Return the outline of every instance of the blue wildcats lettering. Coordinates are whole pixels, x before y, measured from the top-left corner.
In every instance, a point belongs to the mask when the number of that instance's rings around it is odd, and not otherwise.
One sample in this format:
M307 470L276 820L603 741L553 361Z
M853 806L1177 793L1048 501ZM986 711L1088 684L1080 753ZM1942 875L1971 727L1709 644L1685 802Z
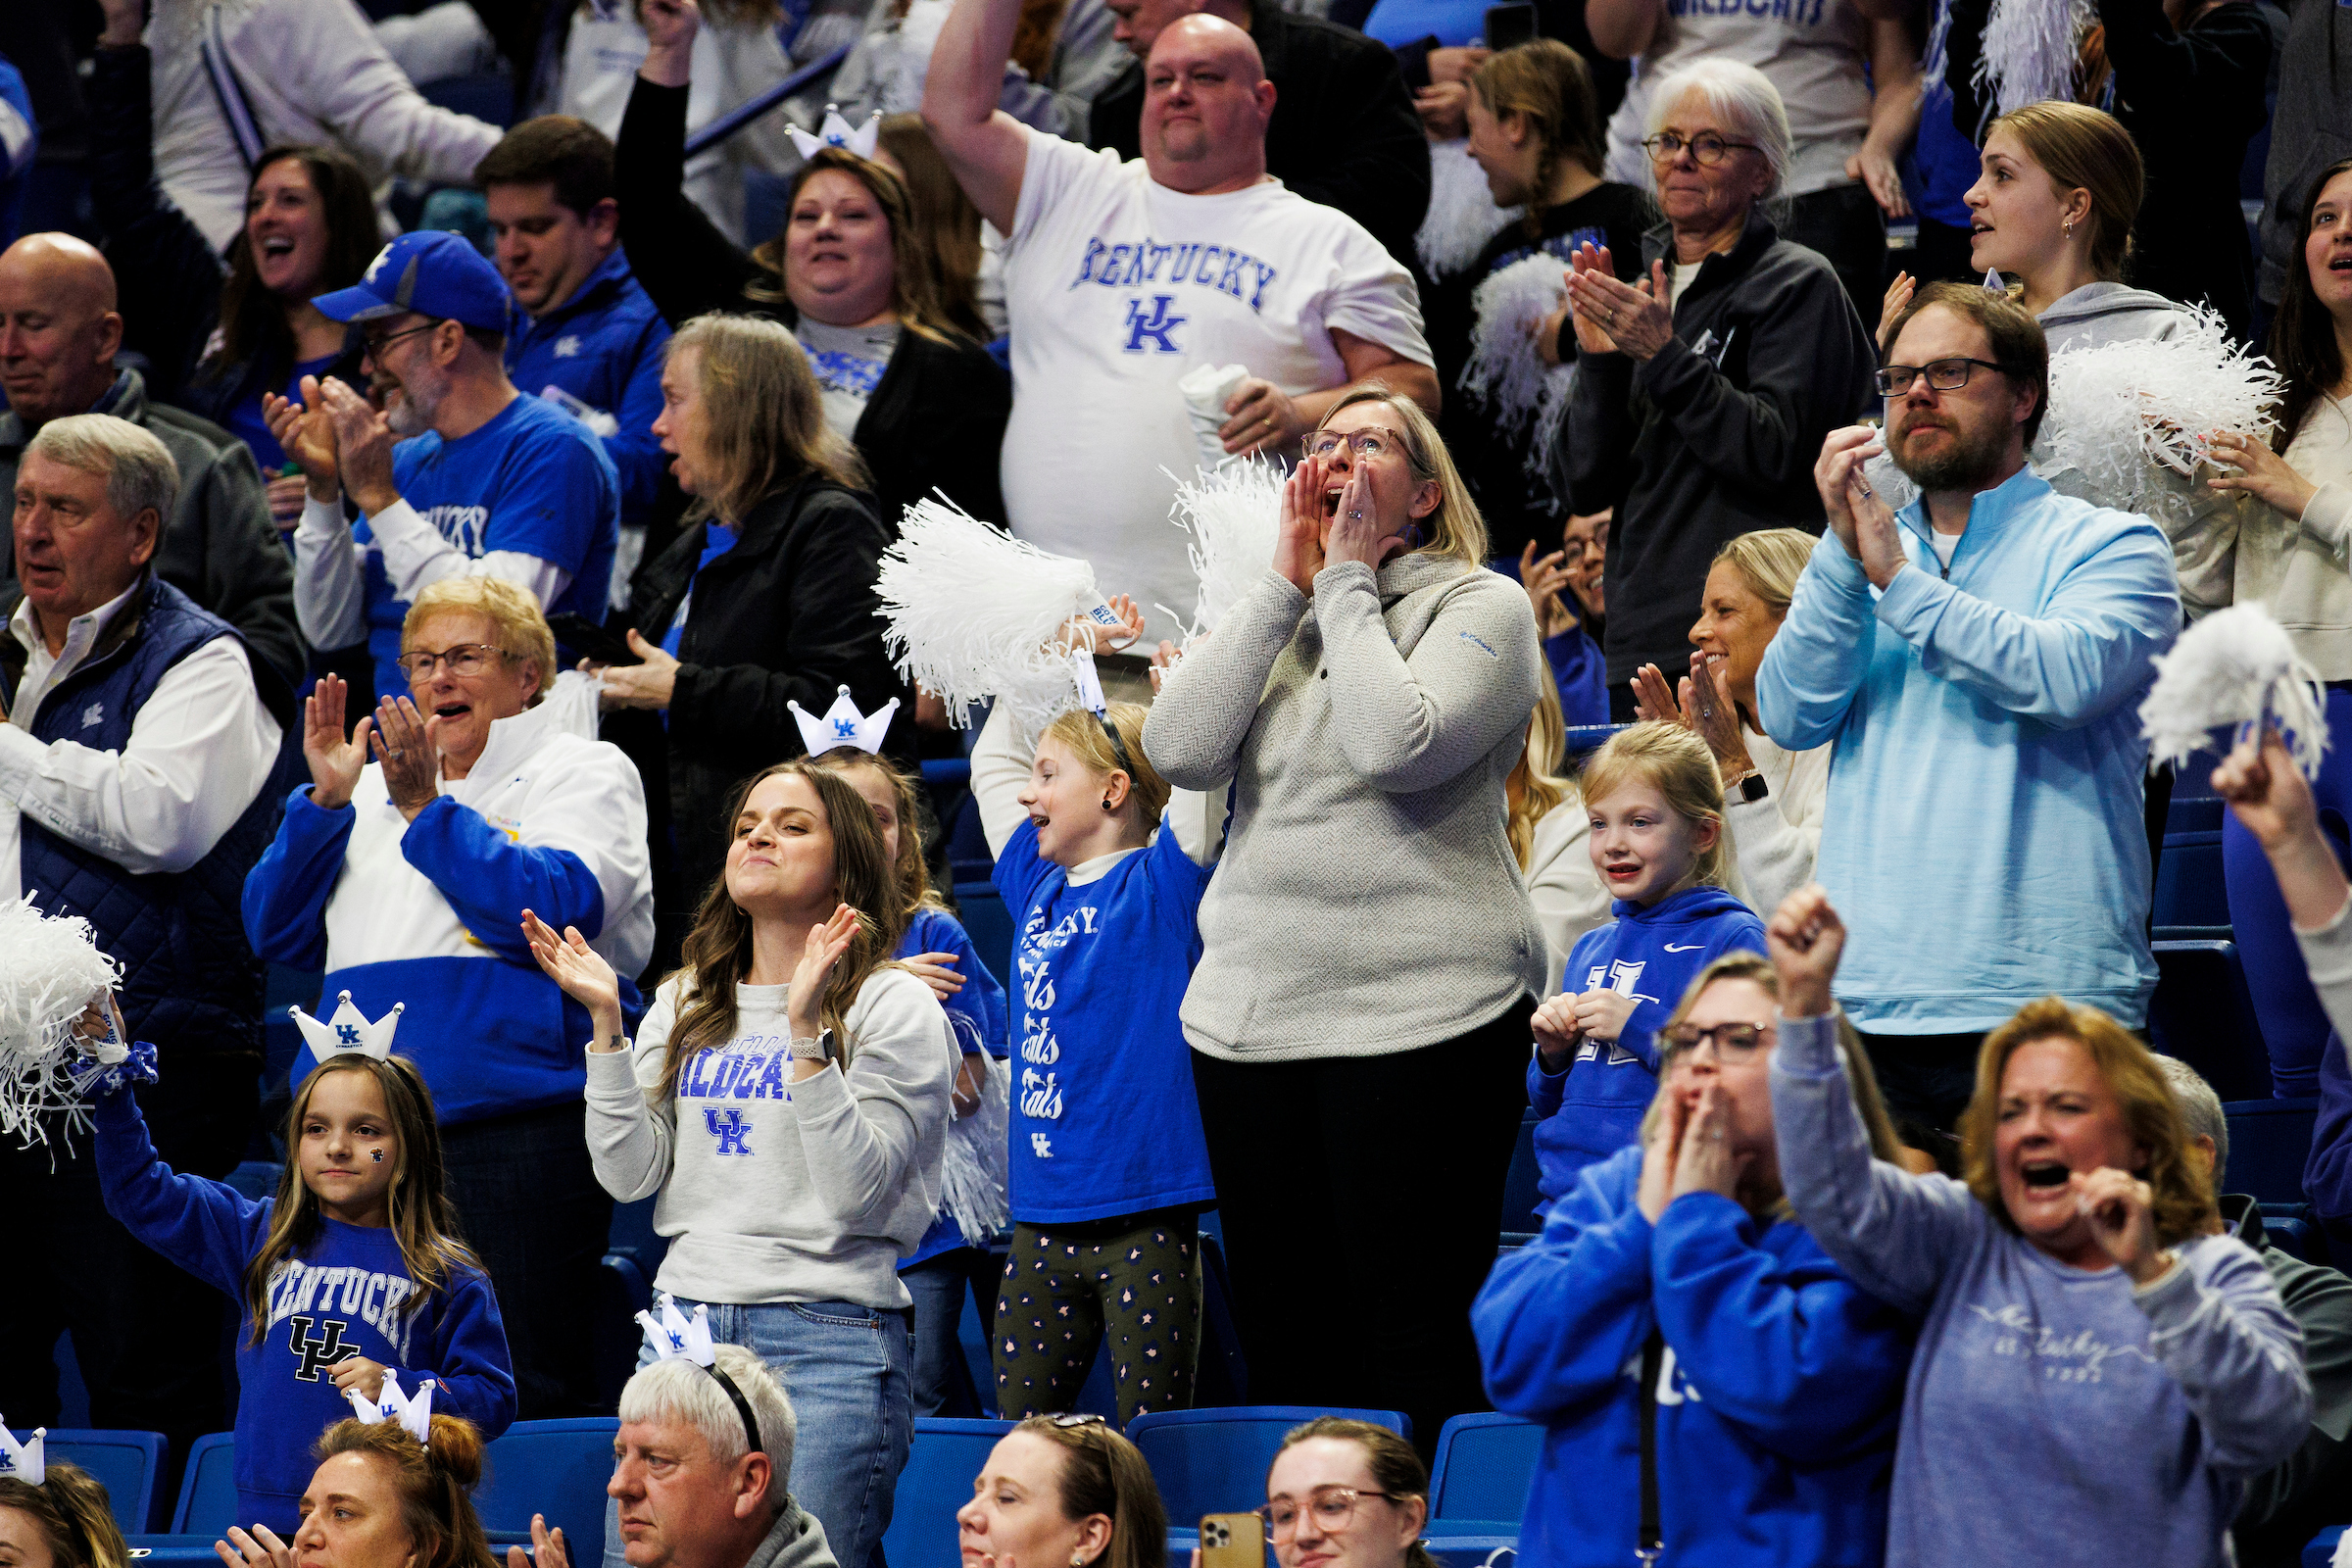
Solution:
M716 1155L749 1155L753 1153L745 1141L753 1126L741 1110L731 1107L708 1106L704 1111L707 1128L717 1139Z
M1172 313L1173 296L1165 294L1152 295L1152 304L1151 313L1147 318L1141 297L1130 299L1127 306L1126 320L1128 335L1123 351L1131 354L1145 353L1145 339L1150 338L1156 346L1155 353L1173 354L1181 352L1171 335L1173 329L1187 321L1190 318Z

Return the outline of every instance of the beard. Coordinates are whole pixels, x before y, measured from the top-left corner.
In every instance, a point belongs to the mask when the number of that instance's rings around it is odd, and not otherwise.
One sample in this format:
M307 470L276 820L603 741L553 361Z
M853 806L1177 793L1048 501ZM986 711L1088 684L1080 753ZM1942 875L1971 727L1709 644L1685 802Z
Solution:
M1972 432L1955 423L1924 422L1902 427L1886 445L1895 466L1924 492L1973 491L1984 488L2001 473L2007 449L2007 430L1998 427ZM1942 429L1950 435L1950 443L1936 453L1914 455L1910 449L1914 434L1928 429Z
M418 366L395 379L401 395L388 409L386 418L392 435L404 439L419 435L432 428L438 410L450 389L450 378L431 366Z

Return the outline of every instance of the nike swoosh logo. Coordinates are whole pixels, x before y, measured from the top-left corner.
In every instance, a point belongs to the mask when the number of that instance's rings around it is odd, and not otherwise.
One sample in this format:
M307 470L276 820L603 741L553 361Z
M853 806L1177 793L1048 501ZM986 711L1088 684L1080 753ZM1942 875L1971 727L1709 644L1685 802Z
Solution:
M1685 945L1664 944L1663 951L1669 953L1676 953L1690 951L1700 951L1703 946L1695 944Z

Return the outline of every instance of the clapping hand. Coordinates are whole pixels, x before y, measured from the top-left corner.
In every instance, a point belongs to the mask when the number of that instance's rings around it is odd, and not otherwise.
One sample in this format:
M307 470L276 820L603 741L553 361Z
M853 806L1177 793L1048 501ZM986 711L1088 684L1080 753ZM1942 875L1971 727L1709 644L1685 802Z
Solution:
M560 935L528 907L522 911L521 929L536 962L564 993L590 1013L592 1022L592 1049L611 1046L612 1039L623 1032L617 978L610 963L593 950L576 927L569 926Z
M390 803L411 822L439 797L439 758L436 733L442 721L439 717L424 718L407 696L381 701L375 716L375 733L368 739L382 771Z
M1538 559L1535 541L1530 540L1523 549L1519 564L1521 582L1530 600L1540 636L1548 639L1576 628L1578 617L1569 607L1562 590L1570 585L1570 573L1564 564L1565 551L1558 550Z
M319 680L304 703L303 752L313 778L312 804L323 810L339 810L348 805L368 760L373 717L363 717L347 739L344 728L348 685L338 676L330 674Z
M2155 1233L2152 1212L2153 1197L2150 1185L2124 1171L2107 1166L2087 1172L2073 1171L2068 1179L2077 1199L2079 1212L2084 1217L2098 1245L2139 1287L2150 1284L2170 1267L2170 1258L2162 1251Z
M1866 425L1853 425L1831 431L1815 467L1816 484L1832 531L1850 557L1859 563L1873 585L1884 589L1907 562L1892 512L1868 483L1863 465L1886 451L1879 431Z
M303 471L310 499L332 504L341 498L341 484L336 433L333 421L320 405L321 389L318 376L306 375L300 379L301 402L293 402L267 391L263 398L263 412L266 424L288 458Z
M1571 301L1579 325L1580 352L1586 345L1586 322L1597 322L1601 346L1595 352L1622 351L1642 362L1654 357L1673 336L1673 314L1667 302L1670 290L1664 260L1653 263L1650 277L1639 286L1622 281L1614 273L1610 250L1587 244L1572 259L1569 282Z
M1876 340L1882 356L1887 351L1895 323L1908 307L1916 291L1917 281L1906 271L1899 271L1888 286L1884 297L1881 320L1876 333Z
M318 384L318 396L313 407L321 410L331 423L339 458L341 484L362 511L373 516L400 500L394 474L393 440L387 416L360 393L331 375Z
M820 1031L823 1000L830 987L836 963L847 952L861 923L858 910L842 903L827 920L810 926L790 983L788 1008L789 1023L795 1039L814 1038ZM801 1067L820 1067L821 1063L800 1062Z
M1777 970L1780 984L1779 1011L1789 1019L1827 1015L1833 1006L1831 987L1841 954L1846 931L1826 894L1818 885L1809 885L1787 897L1766 924L1767 951Z
M1186 651L1171 640L1162 639L1150 659L1149 675L1154 697L1162 691L1165 680L1184 657ZM1205 640L1206 632L1195 641Z
M510 1544L506 1561L508 1568L568 1568L568 1544L561 1527L550 1531L543 1514L534 1514L531 1521L532 1553L527 1556L520 1544Z
M226 1568L292 1568L293 1554L291 1547L267 1527L256 1523L251 1534L235 1526L228 1527L225 1541L217 1541L214 1549Z

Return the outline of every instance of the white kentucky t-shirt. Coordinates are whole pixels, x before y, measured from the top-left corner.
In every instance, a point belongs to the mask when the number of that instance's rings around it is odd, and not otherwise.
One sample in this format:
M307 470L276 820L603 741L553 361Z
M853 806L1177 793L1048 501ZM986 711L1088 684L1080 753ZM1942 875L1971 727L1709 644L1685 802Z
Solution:
M1238 364L1292 395L1338 386L1348 378L1331 331L1343 329L1419 365L1432 364L1411 276L1354 220L1269 180L1222 195L1185 195L1152 182L1146 165L1032 131L1004 270L1015 398L1003 446L1002 480L1012 532L1043 550L1092 561L1103 592L1133 594L1161 636L1175 632L1157 607L1189 619L1199 585L1187 558L1188 535L1169 518L1177 480L1195 477L1200 457L1177 380L1196 367Z

